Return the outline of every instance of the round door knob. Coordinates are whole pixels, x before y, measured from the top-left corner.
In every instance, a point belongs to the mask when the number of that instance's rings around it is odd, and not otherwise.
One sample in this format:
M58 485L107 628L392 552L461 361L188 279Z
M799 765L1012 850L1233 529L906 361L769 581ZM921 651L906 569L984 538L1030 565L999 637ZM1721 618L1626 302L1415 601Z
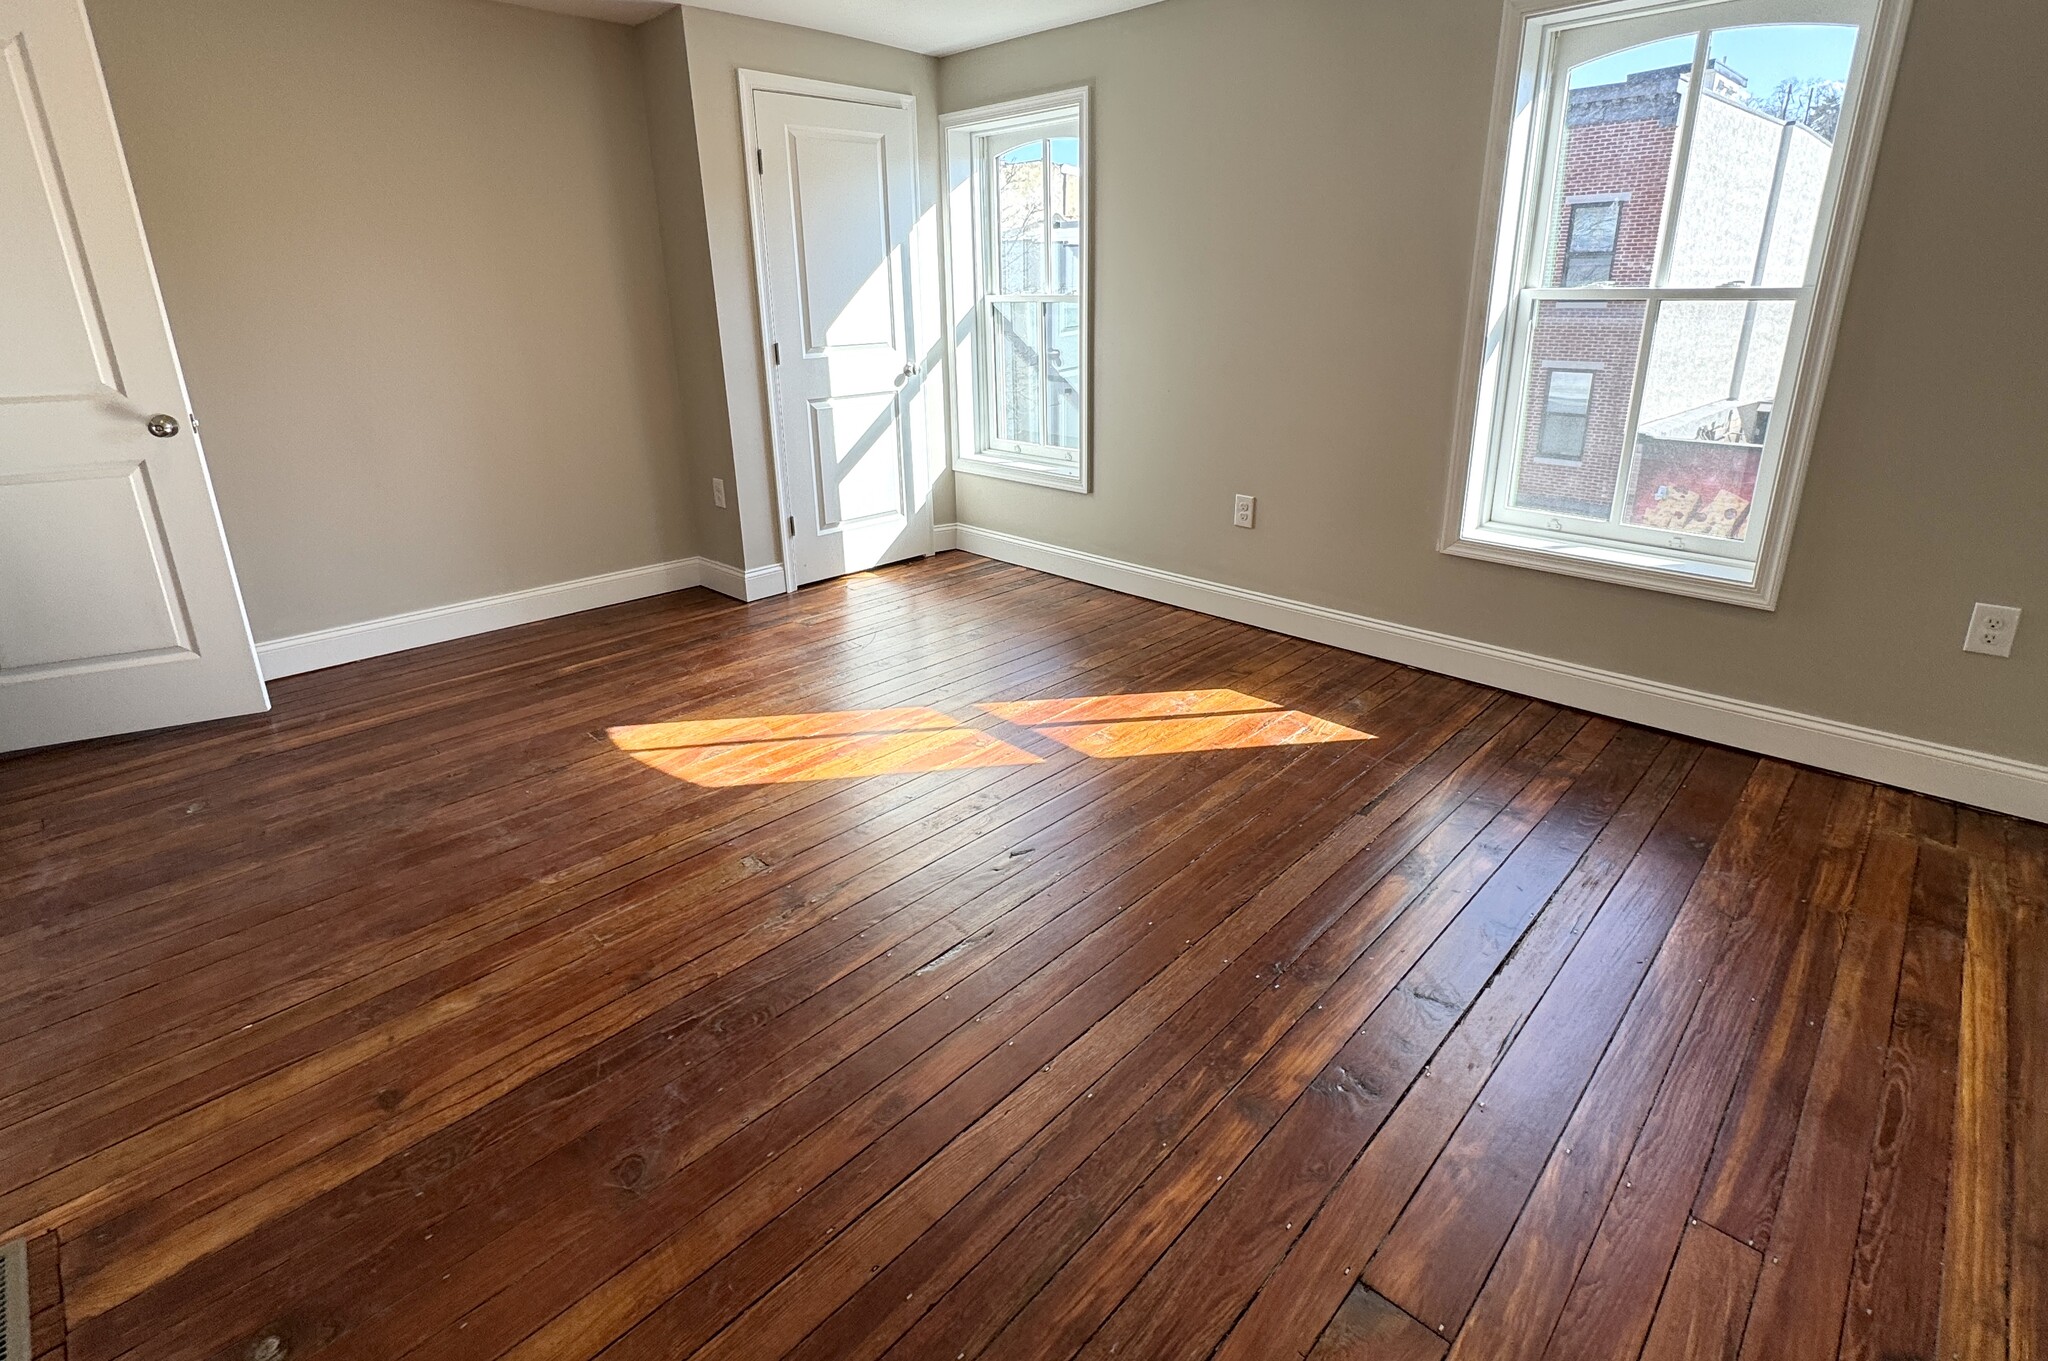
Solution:
M173 416L161 413L151 416L146 423L146 427L150 434L159 438L172 438L180 432L181 425Z

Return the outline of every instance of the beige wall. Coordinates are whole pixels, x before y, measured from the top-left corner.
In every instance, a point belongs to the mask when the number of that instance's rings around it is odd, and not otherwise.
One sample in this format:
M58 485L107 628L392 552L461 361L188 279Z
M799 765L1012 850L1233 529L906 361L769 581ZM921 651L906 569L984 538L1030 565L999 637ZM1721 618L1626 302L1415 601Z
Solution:
M778 562L767 405L755 285L737 72L746 69L912 94L918 99L920 180L928 204L934 199L937 180L937 63L930 58L853 39L690 7L677 16L657 19L639 29L651 90L664 93L655 114L657 157L670 181L663 200L664 231L672 250L698 226L678 219L700 209L681 182L689 152L674 144L679 91L687 89L695 115L702 221L710 278L709 320L717 326L716 344L702 332L707 320L698 284L685 278L679 290L692 295L677 320L688 391L710 393L717 386L704 370L716 363L727 400L728 437L721 448L699 440L692 493L708 502L708 478L730 469L736 498L732 516L706 523L706 541L721 560L751 568ZM949 521L954 512L949 498L934 503L937 521ZM694 238L683 247L694 255Z
M2048 760L2048 403L2038 319L2048 310L2048 179L2022 149L2048 146L2048 117L2031 56L2048 48L2048 9L2033 0L1958 0L1919 4L1907 43L1779 610L1765 613L1445 556L1437 551L1479 209L1500 0L1367 5L1351 0L1175 0L1153 7L943 60L942 111L1092 81L1096 166L1095 494L1085 497L960 475L955 488L961 522L1571 661L2035 762ZM1970 604L1979 599L2029 608L2013 660L1960 654ZM1259 496L1259 528L1240 532L1227 523L1233 492Z
M255 632L260 640L687 556L694 552L684 494L675 378L641 82L630 29L476 0L90 0L89 9Z
M683 12L678 7L633 30L644 81L678 385L683 405L686 495L696 541L705 557L732 566L747 566L742 544L740 506L735 489L733 441L714 271ZM722 479L728 488L727 506L720 510L713 501L712 479Z

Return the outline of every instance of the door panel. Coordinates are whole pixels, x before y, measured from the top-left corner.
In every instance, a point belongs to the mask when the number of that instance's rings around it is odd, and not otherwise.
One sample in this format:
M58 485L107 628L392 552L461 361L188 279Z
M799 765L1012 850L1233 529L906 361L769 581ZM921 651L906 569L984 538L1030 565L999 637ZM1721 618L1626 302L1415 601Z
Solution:
M84 470L0 481L0 673L189 648L189 639L143 464ZM62 593L45 588L52 578L66 583Z
M757 211L764 310L776 360L772 367L775 428L786 506L786 548L800 585L928 552L931 541L929 498L918 494L918 460L910 431L909 390L915 366L909 255L915 220L913 113L897 105L757 90L753 97L755 133L760 145Z
M860 347L899 347L899 335L889 267L889 212L885 140L877 135L791 127L789 141L798 271L802 287L804 347L807 358Z
M820 524L827 529L841 528L850 523L903 516L902 481L892 443L895 433L897 400L893 390L880 393L851 395L811 402L811 448L820 496Z
M0 327L0 399L44 397L55 394L88 395L104 389L118 389L104 327L94 301L90 277L78 249L79 233L58 172L54 145L29 64L26 33L16 33L0 45L0 70L4 70L5 87L0 89L0 242L0 295L19 319Z
M0 0L0 345L0 751L262 710L267 701L81 1Z

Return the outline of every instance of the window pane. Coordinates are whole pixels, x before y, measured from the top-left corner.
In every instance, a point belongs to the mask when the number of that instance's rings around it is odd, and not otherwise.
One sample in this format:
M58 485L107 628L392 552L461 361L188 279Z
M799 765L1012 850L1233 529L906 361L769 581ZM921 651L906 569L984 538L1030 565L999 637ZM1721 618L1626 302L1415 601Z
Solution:
M1579 64L1568 74L1563 142L1557 176L1546 218L1551 224L1548 262L1540 282L1549 285L1611 282L1638 287L1650 284L1679 123L1697 43L1697 34L1660 40ZM1596 251L1603 213L1613 213L1613 239ZM1591 215L1577 210L1590 198L1607 204Z
M1045 304L1049 337L1049 399L1047 444L1078 451L1081 443L1081 377L1080 308L1078 303Z
M1519 509L1607 521L1611 514L1645 312L1644 303L1619 301L1587 304L1547 302L1539 304L1531 344L1528 388L1521 426L1513 504Z
M1051 224L1051 255L1050 272L1044 291L1052 293L1078 294L1080 290L1080 248L1082 201L1079 139L1075 137L1055 137L1048 142L1050 173L1052 177L1050 198Z
M994 175L998 293L1037 293L1045 290L1046 256L1046 191L1047 143L1036 139L996 156Z
M992 435L998 440L1021 443L1042 443L1043 426L1044 376L1041 303L992 303L991 320L994 379Z
M1664 303L1659 312L1647 367L1625 519L1632 525L1740 541L1748 536L1749 515L1780 378L1794 305L1789 302L1692 301Z
M1710 37L1708 79L1692 138L1667 284L1677 287L1740 285L1790 286L1804 283L1858 29L1852 25L1776 24L1715 31Z

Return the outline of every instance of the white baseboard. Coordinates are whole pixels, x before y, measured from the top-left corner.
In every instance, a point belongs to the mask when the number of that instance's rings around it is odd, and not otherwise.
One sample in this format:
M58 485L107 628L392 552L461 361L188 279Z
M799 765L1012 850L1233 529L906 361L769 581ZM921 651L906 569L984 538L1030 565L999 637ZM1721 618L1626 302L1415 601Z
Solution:
M744 570L700 557L701 585L735 599L749 602L784 593L785 583L783 568L778 564Z
M745 572L704 558L692 557L397 615L259 643L256 650L264 679L270 680L701 585L737 599L752 600L781 591L782 573L779 566ZM772 589L761 588L772 579Z
M2038 821L2048 821L2048 767L1522 652L1081 552L968 525L937 526L938 544L1195 611L1461 678L1616 718Z

